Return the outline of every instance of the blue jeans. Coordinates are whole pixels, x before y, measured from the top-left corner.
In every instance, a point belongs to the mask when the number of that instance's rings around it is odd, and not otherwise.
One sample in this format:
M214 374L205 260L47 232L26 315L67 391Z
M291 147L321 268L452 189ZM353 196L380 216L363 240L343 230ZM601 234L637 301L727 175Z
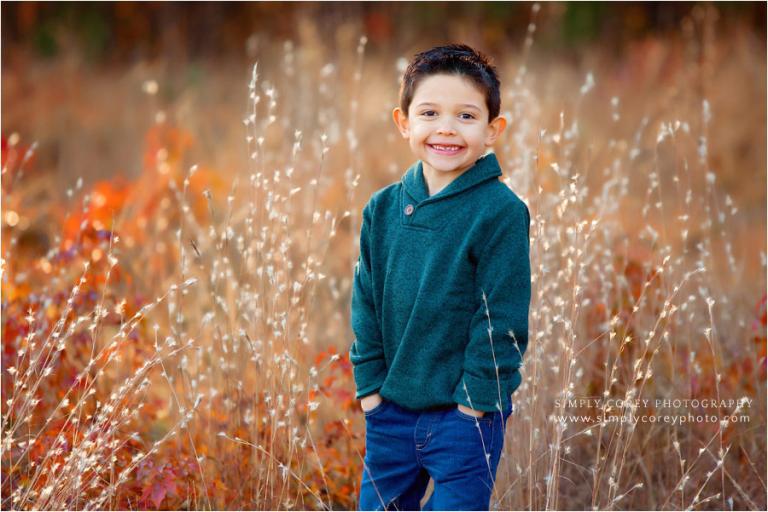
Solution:
M414 411L402 407L382 397L382 403L365 413L366 429L364 468L361 482L359 510L421 510L420 505L431 476L434 481L433 492L423 510L488 510L504 440L506 422L514 408L508 398L503 412L486 412L482 418L476 418L459 410L456 405L441 409Z

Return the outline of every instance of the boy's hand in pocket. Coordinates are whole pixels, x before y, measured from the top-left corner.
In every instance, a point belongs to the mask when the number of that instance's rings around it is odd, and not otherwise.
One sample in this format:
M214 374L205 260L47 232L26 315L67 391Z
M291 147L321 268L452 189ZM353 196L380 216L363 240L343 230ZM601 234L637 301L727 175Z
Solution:
M458 409L462 412L469 415L474 416L479 418L484 416L485 412L472 409L463 405L464 404L458 404Z
M368 412L377 406L382 402L382 398L378 392L371 395L365 397L361 399L360 403L362 408L364 412Z

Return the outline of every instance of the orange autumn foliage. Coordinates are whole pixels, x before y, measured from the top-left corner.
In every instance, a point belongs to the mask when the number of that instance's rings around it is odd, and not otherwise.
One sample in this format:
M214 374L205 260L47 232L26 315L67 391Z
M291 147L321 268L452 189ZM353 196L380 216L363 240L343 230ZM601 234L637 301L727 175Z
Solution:
M62 227L63 236L62 249L68 249L77 238L81 231L81 226L86 222L84 229L91 228L97 231L113 229L114 224L125 205L126 201L130 194L131 186L123 177L119 176L107 181L100 181L94 184L90 192L91 201L87 211L69 215L64 221Z

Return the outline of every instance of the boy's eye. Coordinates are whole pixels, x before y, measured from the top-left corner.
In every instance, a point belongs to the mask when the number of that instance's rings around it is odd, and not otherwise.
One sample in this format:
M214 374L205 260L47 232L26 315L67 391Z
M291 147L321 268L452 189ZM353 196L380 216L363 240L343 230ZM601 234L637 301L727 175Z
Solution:
M460 114L460 116L462 116L462 119L474 119L475 117L474 115L470 113L465 112ZM436 112L432 110L428 110L421 113L421 115L423 115L429 117L434 117L433 114L437 115L436 114Z

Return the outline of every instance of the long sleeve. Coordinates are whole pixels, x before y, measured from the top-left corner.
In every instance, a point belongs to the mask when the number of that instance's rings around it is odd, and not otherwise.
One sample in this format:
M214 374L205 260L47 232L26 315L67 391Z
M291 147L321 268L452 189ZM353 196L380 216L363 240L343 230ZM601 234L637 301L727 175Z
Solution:
M504 217L495 223L490 236L477 257L476 278L476 292L480 303L470 322L469 339L465 352L462 376L453 393L454 401L477 410L491 412L499 409L496 403L504 404L508 393L512 393L520 384L522 379L519 371L528 341L528 318L531 295L531 283L529 249L530 214L526 205L516 201Z
M371 223L371 201L363 208L363 218L360 237L360 252L358 260L355 266L351 302L351 322L355 337L350 350L350 360L353 366L357 390L356 398L360 399L379 390L387 376L387 368L384 357L383 345L381 332L373 298L373 283L372 278L370 237Z

